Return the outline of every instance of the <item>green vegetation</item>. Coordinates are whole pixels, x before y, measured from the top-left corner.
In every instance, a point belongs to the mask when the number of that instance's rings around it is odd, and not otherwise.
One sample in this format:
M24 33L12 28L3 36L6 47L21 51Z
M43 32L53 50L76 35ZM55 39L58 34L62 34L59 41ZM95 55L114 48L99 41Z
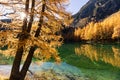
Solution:
M0 55L0 64L4 65L11 64L13 63L13 59L15 58L11 57L7 57L1 54Z

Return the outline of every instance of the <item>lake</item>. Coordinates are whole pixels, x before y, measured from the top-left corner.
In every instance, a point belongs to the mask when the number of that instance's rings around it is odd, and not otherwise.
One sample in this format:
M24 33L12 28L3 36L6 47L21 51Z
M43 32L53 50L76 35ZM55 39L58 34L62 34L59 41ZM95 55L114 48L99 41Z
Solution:
M58 48L59 54L63 62L66 62L61 65L63 65L62 68L64 71L64 65L66 68L66 66L74 69L71 70L73 71L73 72L78 69L79 69L82 74L83 75L79 75L82 76L86 77L85 80L120 80L120 44L118 43L105 43L107 44L99 43L91 43L87 44L86 42L86 44L80 43L66 43L64 44L60 47ZM11 64L13 60L13 58L5 57L4 55L0 55L0 64ZM47 65L49 68L48 64ZM51 64L50 62L49 64ZM70 65L72 66L69 66ZM74 65L74 68L73 67ZM39 70L39 67L38 68Z
M104 44L100 43L94 44L96 43L91 44L75 43L65 43L67 44L63 44L63 46L59 48L60 55L63 61L80 69L81 71L84 75L84 76L89 78L89 80L120 80L120 44L118 43L114 44L116 43L108 43Z

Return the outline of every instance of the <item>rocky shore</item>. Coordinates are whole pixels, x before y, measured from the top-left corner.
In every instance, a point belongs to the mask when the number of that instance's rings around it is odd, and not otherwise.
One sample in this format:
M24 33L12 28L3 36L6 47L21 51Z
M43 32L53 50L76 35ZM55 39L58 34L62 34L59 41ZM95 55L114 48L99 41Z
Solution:
M59 65L54 63L48 62L44 62L46 63L38 64L33 64L35 63L31 64L31 65L26 77L26 80L90 80L86 78L85 78L81 71L79 71L81 70L77 68L68 64L64 63L59 64ZM0 80L7 80L9 78L10 72L12 65L0 65Z

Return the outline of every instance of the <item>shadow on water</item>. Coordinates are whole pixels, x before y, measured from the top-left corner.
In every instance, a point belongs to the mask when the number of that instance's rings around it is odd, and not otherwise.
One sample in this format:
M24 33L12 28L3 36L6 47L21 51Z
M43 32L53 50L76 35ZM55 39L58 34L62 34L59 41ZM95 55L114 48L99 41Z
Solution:
M85 75L85 76L90 78L90 80L120 80L119 78L120 78L119 76L120 72L120 45L118 44L89 44L73 43L75 44L71 43L66 43L68 44L64 44L61 48L59 48L60 55L63 61L67 63L77 67L82 70L82 71Z

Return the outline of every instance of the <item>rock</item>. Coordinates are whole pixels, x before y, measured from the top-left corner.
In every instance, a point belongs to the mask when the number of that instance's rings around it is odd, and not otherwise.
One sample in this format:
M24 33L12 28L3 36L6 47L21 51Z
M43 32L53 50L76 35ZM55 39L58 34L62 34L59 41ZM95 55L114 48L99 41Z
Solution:
M73 16L74 20L72 24L71 25L71 26L76 27L83 27L88 23L92 21L99 21L116 12L119 11L120 7L120 0L90 0L78 11L79 12L74 15Z
M45 62L45 63L40 64L42 65L34 64L35 63L31 64L31 65L27 74L26 79L27 80L85 80L84 77L85 76L81 73L80 69L77 68L66 63L62 63L58 65L54 63L49 62ZM1 79L0 80L4 80L9 78L12 65L0 65L0 78L3 78Z
M38 72L34 78L35 79L37 79L42 80L40 79L45 80L84 80L84 78L80 76L74 75L70 74L72 75L63 73L61 74L57 74L56 71L55 71L51 69L52 70L48 70L40 73L38 75Z
M83 79L83 75L80 70L80 69L77 68L68 64L64 63L62 63L58 65L54 63L49 62L45 63L44 63L40 66L35 66L35 63L34 66L32 66L30 67L31 71L35 73L36 76L37 74L37 78L45 78L42 80L83 80L82 77Z
M0 65L0 80L4 80L8 79L8 78L10 75L11 67L13 66L9 65Z

